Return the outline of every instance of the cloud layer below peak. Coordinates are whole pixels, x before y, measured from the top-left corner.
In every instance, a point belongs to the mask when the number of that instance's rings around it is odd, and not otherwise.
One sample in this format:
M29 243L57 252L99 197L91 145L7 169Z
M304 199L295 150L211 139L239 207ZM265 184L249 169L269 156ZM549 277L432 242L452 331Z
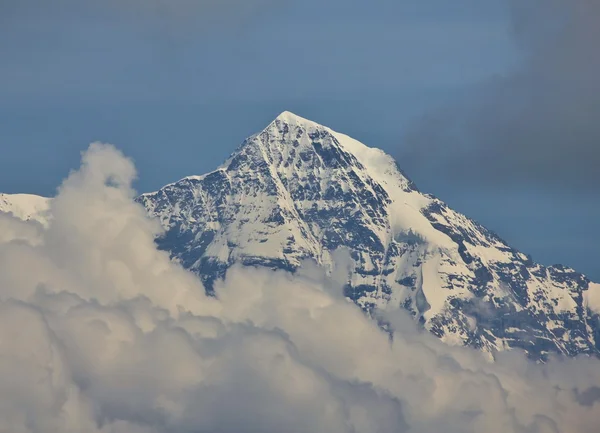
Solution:
M393 339L340 294L344 270L329 275L310 263L298 274L234 267L216 289L217 297L207 297L199 279L169 260L167 253L156 250L154 240L162 231L133 200L131 184L136 175L133 163L112 146L95 143L83 154L81 167L64 181L50 207L50 223L47 228L0 213L0 432L108 432L112 433L197 432L332 432L374 433L379 432L519 432L595 432L600 414L600 363L595 359L553 360L545 365L530 364L519 352L506 353L492 363L474 350L445 346L431 335L420 332L404 313L382 313L394 329Z

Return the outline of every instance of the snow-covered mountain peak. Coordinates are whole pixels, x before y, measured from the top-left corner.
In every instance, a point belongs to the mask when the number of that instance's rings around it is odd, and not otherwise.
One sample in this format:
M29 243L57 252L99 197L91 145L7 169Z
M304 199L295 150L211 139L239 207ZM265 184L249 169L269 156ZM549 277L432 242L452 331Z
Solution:
M159 242L187 267L198 273L209 288L234 262L294 271L304 259L312 259L326 267L333 265L332 252L341 247L351 251L353 270L346 289L346 296L368 311L375 307L387 309L406 308L433 333L449 343L472 345L490 351L522 346L535 358L552 351L570 354L600 352L599 315L587 306L596 304L599 287L572 270L564 267L545 267L534 263L525 255L513 249L495 234L431 196L418 191L389 155L338 132L289 112L284 112L260 132L247 139L219 169L205 175L190 177L138 198L151 214L159 217L168 234Z
M260 132L250 137L217 169L209 173L185 178L137 198L151 216L158 218L167 234L156 241L185 267L198 274L209 290L235 263L294 271L306 260L313 260L327 268L333 268L336 249L343 248L351 254L351 270L344 294L370 314L376 307L385 310L406 309L428 330L450 344L467 344L490 352L516 347L525 349L533 358L542 359L552 352L574 355L582 353L600 354L600 287L572 269L562 266L543 267L508 245L496 235L471 219L451 209L439 199L418 191L389 155L338 132L289 112L284 112ZM48 199L24 195L0 195L0 212L8 212L22 219L40 219L48 206Z
M265 157L267 163L278 163L285 159L292 170L312 169L315 165L333 168L354 169L382 182L397 185L402 189L408 191L416 189L414 185L398 167L394 159L381 150L369 147L357 140L311 120L307 119L288 111L284 111L260 132L248 138L232 156L233 159L237 154L246 152ZM296 158L295 164L291 164L291 158ZM230 158L222 167L227 167ZM245 147L256 148L251 151Z
M336 144L359 159L361 156L367 160L373 159L375 155L383 156L393 161L393 159L379 149L369 147L364 144L345 135L335 131L328 127L295 114L289 111L284 111L273 120L261 133L269 133L275 135L281 135L283 139L289 133L291 129L296 132L300 131L300 135L304 131L310 134L320 133L321 136L331 135L337 140ZM294 140L288 140L286 144L293 144Z
M302 124L308 126L325 127L313 121L300 116L290 111L283 111L274 119L272 123L279 122L286 123L292 125L298 125Z

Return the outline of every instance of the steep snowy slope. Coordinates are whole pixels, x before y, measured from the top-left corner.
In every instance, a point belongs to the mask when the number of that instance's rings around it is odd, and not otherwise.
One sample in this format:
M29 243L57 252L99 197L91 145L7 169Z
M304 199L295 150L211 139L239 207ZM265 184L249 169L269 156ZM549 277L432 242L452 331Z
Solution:
M44 197L28 194L8 194L0 193L0 212L11 214L16 217L23 220L34 220L46 225L47 221L45 214L49 206L49 199Z
M390 156L344 135L285 111L263 131L247 139L220 168L202 176L191 176L138 198L151 215L158 217L168 233L159 243L185 266L198 273L209 288L234 262L293 270L308 257L326 266L332 264L332 252L342 246L351 252L354 269L345 294L368 311L374 306L389 309L406 308L428 329L448 343L470 345L490 351L522 346L533 358L544 358L550 351L572 355L583 353L600 353L599 296L600 287L573 270L562 266L545 267L534 263L525 255L513 249L492 232L448 207L435 197L419 192Z

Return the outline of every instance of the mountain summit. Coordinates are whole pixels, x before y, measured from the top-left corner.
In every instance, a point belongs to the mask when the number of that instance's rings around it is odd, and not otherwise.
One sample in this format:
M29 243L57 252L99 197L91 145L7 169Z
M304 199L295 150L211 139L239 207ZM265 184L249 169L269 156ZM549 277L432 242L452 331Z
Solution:
M294 271L307 258L327 267L333 264L333 251L341 247L350 251L353 270L345 290L346 295L368 312L376 306L388 310L405 308L430 331L450 344L469 345L491 352L516 347L524 348L532 358L543 359L552 352L574 355L581 353L600 353L600 309L590 301L597 298L600 287L570 268L559 266L546 267L535 263L478 223L451 209L435 197L420 192L398 167L392 158L379 149L371 148L345 135L289 112L283 112L261 132L250 137L217 170L201 176L191 176L137 198L150 214L159 218L168 233L158 242L186 267L199 274L209 289L235 263Z
M450 344L473 346L489 352L523 347L533 359L544 359L551 353L561 353L571 356L583 353L600 355L600 286L566 266L540 266L479 224L450 208L437 198L420 192L387 154L328 128L285 111L259 133L250 137L215 171L199 176L190 176L137 199L151 215L159 218L167 234L156 241L184 266L200 276L209 291L234 263L294 271L306 260L313 260L327 268L334 266L335 250L342 248L350 252L352 272L345 288L345 295L369 313L376 307L385 310L406 309L428 330ZM47 224L48 199L35 196L0 194L0 219L6 214Z

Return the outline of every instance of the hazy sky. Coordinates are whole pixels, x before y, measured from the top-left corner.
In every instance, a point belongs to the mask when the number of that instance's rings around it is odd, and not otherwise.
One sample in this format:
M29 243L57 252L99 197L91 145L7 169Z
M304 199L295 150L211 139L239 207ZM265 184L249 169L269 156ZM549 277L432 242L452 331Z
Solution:
M100 2L26 0L0 3L0 191L51 195L66 171L77 166L81 152L93 140L113 142L134 159L141 175L135 188L146 192L187 175L205 173L220 164L246 136L261 129L282 110L290 110L390 152L421 189L432 193L497 232L510 243L544 263L564 262L600 280L600 227L600 206L598 156L598 55L591 42L597 40L596 20L600 14L595 0L575 0L568 8L556 0L462 0L458 1L338 0L275 1L209 0L111 0Z

